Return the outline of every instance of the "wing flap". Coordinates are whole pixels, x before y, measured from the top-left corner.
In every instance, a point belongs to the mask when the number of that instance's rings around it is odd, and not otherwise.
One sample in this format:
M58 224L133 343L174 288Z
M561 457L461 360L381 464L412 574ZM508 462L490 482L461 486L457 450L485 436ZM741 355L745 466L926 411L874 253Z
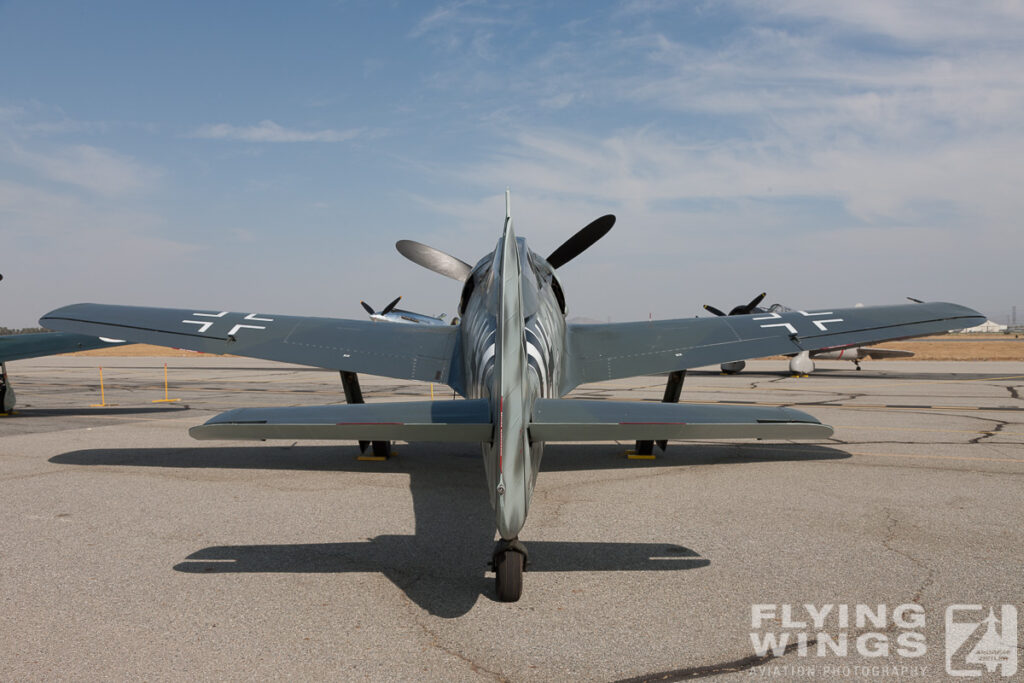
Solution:
M220 414L202 425L191 428L188 433L197 440L231 439L298 439L431 441L440 442L491 441L493 431L488 403L485 399L431 401L291 407L252 408L237 409Z
M538 399L534 405L533 418L529 428L532 441L578 441L759 438L764 439L823 439L832 436L833 430L806 413L788 408L776 407L717 405L563 399Z

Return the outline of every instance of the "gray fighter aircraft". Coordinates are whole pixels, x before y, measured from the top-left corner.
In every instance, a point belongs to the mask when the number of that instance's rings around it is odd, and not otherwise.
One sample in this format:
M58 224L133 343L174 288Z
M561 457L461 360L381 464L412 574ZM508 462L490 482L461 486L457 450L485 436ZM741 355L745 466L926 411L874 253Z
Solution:
M16 396L10 381L6 363L12 361L91 349L109 345L118 341L101 339L84 335L67 333L33 333L25 334L0 336L0 414L12 414L16 405ZM4 277L0 275L0 281Z
M359 302L367 312L371 320L379 322L414 323L414 324L445 325L449 323L445 321L445 314L443 313L438 316L431 316L397 308L396 306L402 297L400 295L379 312L375 312L372 306L363 301ZM457 320L451 323L456 324Z
M778 407L676 404L686 369L726 361L926 333L981 322L984 317L967 307L946 303L793 312L763 319L753 315L585 325L566 324L566 298L555 272L609 232L615 216L599 217L545 258L515 236L507 193L504 227L495 249L472 266L432 247L404 240L395 245L410 260L462 283L459 326L381 325L374 322L195 309L168 309L79 303L55 310L40 319L46 327L72 332L114 335L137 341L338 369L354 380L357 372L447 384L465 399L417 402L236 409L189 430L196 439L316 439L481 442L487 486L500 538L491 558L499 600L514 601L520 597L527 551L518 538L527 516L545 442L740 438L823 439L833 430L804 412ZM561 399L579 384L669 372L664 403Z
M818 349L806 349L796 354L788 354L791 374L805 376L815 371L814 359L829 360L847 360L853 362L857 371L861 370L860 361L865 359L902 358L912 357L914 353L910 351L894 349L885 349L870 345L859 344L852 346L831 346ZM773 315L780 313L791 313L796 310L777 303L765 308L758 306L767 294L762 292L747 304L734 307L728 314L713 306L705 304L705 309L717 316L747 315L752 313ZM742 371L747 364L741 360L721 364L721 371L726 374L735 374ZM916 299L910 299L917 303L924 303Z

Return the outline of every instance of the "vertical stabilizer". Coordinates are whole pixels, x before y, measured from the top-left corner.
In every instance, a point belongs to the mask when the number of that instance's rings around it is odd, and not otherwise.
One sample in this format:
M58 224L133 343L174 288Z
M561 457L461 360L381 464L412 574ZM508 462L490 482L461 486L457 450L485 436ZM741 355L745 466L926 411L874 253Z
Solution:
M528 463L529 447L526 422L528 417L527 374L528 369L526 352L522 295L522 278L519 248L513 228L510 207L510 193L506 189L506 215L498 262L499 306L497 318L494 383L498 401L492 401L494 424L498 426L499 469L500 473L496 506L497 527L503 538L510 539L515 537L525 520L529 493L530 468Z

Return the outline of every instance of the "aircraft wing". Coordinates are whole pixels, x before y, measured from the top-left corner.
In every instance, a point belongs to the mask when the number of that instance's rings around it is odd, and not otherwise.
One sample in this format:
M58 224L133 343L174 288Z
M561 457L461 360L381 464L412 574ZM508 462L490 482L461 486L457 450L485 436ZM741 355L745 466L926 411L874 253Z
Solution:
M568 365L561 391L562 396L579 384L648 374L661 373L764 356L791 354L806 350L867 344L926 335L977 325L986 317L970 308L950 303L932 302L928 303L823 310L755 313L746 315L625 323L570 325L568 335Z
M86 350L107 346L117 342L108 342L92 336L56 332L58 333L39 333L18 335L0 336L0 362L4 362Z
M85 303L62 307L43 316L39 323L48 328L71 332L109 336L130 341L182 348L217 354L229 354L396 378L448 383L457 337L457 327L424 325L380 325L370 321L221 311L123 306Z

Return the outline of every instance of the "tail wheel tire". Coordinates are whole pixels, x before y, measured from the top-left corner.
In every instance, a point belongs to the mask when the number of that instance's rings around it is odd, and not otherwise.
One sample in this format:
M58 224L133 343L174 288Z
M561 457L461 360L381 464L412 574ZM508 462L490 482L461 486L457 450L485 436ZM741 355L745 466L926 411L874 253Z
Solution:
M503 602L515 602L520 599L522 592L522 581L524 565L524 556L519 552L512 550L505 550L498 555L495 562L496 584L496 589L499 600Z

